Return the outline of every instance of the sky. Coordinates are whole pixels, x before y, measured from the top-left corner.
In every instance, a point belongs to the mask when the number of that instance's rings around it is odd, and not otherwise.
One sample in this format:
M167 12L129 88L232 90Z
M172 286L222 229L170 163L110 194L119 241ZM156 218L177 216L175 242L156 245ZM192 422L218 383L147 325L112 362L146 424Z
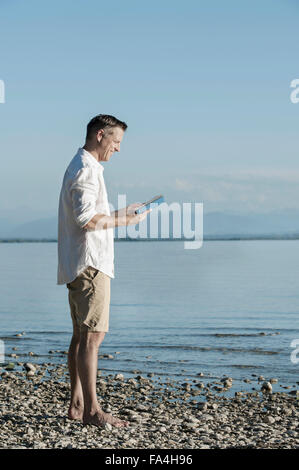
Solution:
M0 215L9 214L22 218L48 217L57 214L60 188L66 167L84 141L87 123L96 113L112 114L129 125L119 151L105 165L104 174L110 203L116 206L118 194L126 194L128 204L149 199L156 194L163 194L167 202L203 202L205 212L226 211L241 213L299 209L299 105L291 102L291 81L299 78L298 52L299 46L299 6L297 0L184 0L154 0L144 3L136 0L105 2L93 0L53 0L47 3L36 0L0 0L0 78L5 86L5 102L0 104Z

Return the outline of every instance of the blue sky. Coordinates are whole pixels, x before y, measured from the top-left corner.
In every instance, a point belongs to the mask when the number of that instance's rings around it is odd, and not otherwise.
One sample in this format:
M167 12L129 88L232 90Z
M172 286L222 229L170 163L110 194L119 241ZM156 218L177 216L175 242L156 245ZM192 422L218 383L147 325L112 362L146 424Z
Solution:
M117 195L126 193L128 203L144 200L162 192L168 202L203 202L205 211L265 212L280 209L299 209L299 131L298 126L299 106L290 102L290 82L299 76L298 56L299 42L298 22L299 8L295 0L201 1L153 0L147 3L133 0L106 2L91 0L29 1L0 0L0 77L5 83L5 104L0 104L1 212L22 213L47 217L56 213L61 182L66 167L78 148L84 144L86 125L90 118L99 113L113 114L128 123L128 129L119 152L105 166L105 176L110 202L116 203Z

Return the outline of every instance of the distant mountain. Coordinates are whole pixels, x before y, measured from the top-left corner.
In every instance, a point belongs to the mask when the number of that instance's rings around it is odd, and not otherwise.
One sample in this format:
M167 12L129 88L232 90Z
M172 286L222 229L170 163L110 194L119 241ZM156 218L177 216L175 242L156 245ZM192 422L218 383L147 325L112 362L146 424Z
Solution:
M56 221L57 220L52 211L46 212L39 210L33 210L27 206L23 206L10 210L0 209L0 238L18 236L23 233L26 236L30 237L34 231L31 226L33 223L35 229L41 236L45 233L54 233ZM57 236L57 228L56 230L55 239Z
M49 217L51 218L39 219L28 222L6 229L6 231L1 230L0 234L2 238L57 238L57 217ZM2 228L2 221L0 221L0 224Z
M299 211L287 210L289 211L274 212L262 214L249 213L245 214L239 214L228 212L216 212L204 213L204 237L212 236L247 235L251 236L258 235L267 235L272 234L277 236L281 234L285 235L299 233ZM8 217L0 219L0 238L44 238L57 239L57 217L53 217L37 219L19 224L14 224ZM170 217L170 236L172 236L172 217ZM194 229L194 213L191 218ZM158 233L160 237L161 232L159 228ZM117 228L115 232L117 238Z
M248 235L276 234L285 234L299 232L299 211L286 211L284 212L257 214L238 214L218 212L209 213L204 216L204 235L225 235L229 234Z

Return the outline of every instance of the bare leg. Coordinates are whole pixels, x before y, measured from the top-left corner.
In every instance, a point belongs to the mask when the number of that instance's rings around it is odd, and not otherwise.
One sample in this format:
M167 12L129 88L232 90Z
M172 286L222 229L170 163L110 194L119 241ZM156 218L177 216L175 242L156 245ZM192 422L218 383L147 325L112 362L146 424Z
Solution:
M96 387L96 383L98 360L98 349L104 338L106 332L90 332L81 332L79 349L78 354L78 369L82 387L84 402L83 424L93 424L97 426L102 426L107 422L114 426L120 427L127 426L129 423L114 417L109 413L103 413L97 400Z
M75 420L78 419L82 421L84 404L82 388L80 379L78 371L78 353L80 341L80 331L74 327L74 330L68 353L68 366L70 375L71 389L71 400L68 412L68 417Z

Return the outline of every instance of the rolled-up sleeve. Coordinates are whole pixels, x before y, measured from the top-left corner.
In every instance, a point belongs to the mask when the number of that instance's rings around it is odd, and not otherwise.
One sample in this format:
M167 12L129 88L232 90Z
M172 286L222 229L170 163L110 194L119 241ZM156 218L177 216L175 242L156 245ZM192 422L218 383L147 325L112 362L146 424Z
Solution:
M72 181L70 188L74 218L77 224L82 228L97 214L96 207L96 203L99 193L99 181L96 172L92 171L92 168L88 167L83 167L76 175Z

